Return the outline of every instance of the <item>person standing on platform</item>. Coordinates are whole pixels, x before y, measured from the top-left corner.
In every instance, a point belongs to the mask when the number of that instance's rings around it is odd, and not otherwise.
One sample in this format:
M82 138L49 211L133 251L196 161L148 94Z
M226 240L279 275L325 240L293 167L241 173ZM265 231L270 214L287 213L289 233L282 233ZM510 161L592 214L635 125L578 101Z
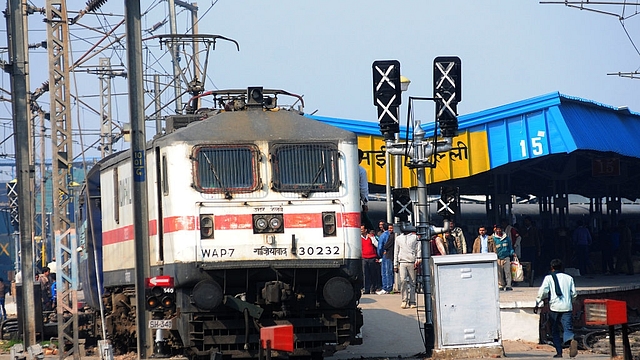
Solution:
M620 245L618 249L618 254L616 264L616 270L619 274L623 268L621 266L623 262L626 263L627 271L627 275L634 275L634 271L632 257L632 243L633 239L631 230L623 219L618 222L618 227L620 235Z
M378 221L378 227L376 231L376 235L380 240L380 236L386 231L384 227L385 225L386 224L387 224L385 220L382 219Z
M454 237L455 243L455 254L467 254L467 248L466 239L463 231L460 227L456 227L454 222L452 219L450 222L450 235Z
M480 226L478 230L479 234L476 238L473 245L472 252L475 253L492 253L496 252L495 249L495 244L492 236L487 235L487 231L485 226Z
M570 350L569 355L574 358L577 354L577 342L574 338L572 319L573 303L577 297L574 281L570 275L563 273L563 265L561 259L553 259L550 264L551 269L551 273L544 278L543 282L538 291L534 312L537 313L537 309L542 305L543 300L548 297L550 311L549 318L551 325L554 346L556 350L556 354L553 358L562 358L562 353L563 345L569 343ZM560 336L560 331L563 331L562 338Z
M577 220L577 228L573 231L572 236L572 242L577 254L578 266L581 275L585 275L588 273L590 261L589 256L589 247L592 242L592 238L590 233L588 229L584 226L584 222L581 220Z
M612 230L607 221L602 221L602 227L598 234L598 242L600 247L601 253L601 265L602 273L606 275L612 275L617 273L614 267L613 258Z
M500 290L511 291L512 289L511 264L511 257L515 255L512 245L511 240L507 234L503 233L501 225L494 225L494 233L492 237L495 244L495 248L498 260L497 259L498 267L498 277Z
M402 234L397 236L395 240L394 257L394 272L399 273L400 283L401 283L400 290L402 299L401 308L405 309L409 307L412 308L417 308L416 299L416 270L420 264L422 254L420 243L416 234L416 230L414 226L407 226L402 229Z
M510 225L506 218L501 219L501 224L505 233L510 237L512 241L512 245L515 253L518 258L521 258L522 255L521 250L521 237L516 227Z
M395 242L395 235L393 232L393 225L391 224L384 223L383 227L385 231L381 235L378 241L378 255L381 260L381 265L382 289L376 293L380 295L384 294L388 294L392 292L394 283L393 258L394 251L393 250Z
M524 219L523 228L519 232L521 239L521 249L522 255L520 260L524 262L531 262L531 270L539 271L537 261L541 254L541 235L537 227L533 223L531 217L527 216Z
M362 258L364 282L364 294L369 294L376 291L377 277L381 276L377 269L378 266L377 261L377 252L376 248L377 244L377 240L373 237L369 236L369 229L367 229L365 225L361 225Z
M446 251L446 254L449 254L453 255L458 254L458 248L456 245L456 240L449 230L443 234L444 243Z
M51 303L51 291L50 270L47 266L42 269L42 273L38 277L38 282L40 282L41 288L41 293L43 305L44 310L52 310Z
M444 234L437 234L433 236L432 235L431 244L431 255L433 256L442 255L446 255L448 254L447 249L445 243L446 243L445 239L446 235Z
M364 224L368 230L374 230L373 224L370 219L368 215L368 210L369 194L367 173L365 168L361 165L359 165L359 187L360 191L361 211L361 224ZM364 152L360 149L358 149L359 164L364 158Z

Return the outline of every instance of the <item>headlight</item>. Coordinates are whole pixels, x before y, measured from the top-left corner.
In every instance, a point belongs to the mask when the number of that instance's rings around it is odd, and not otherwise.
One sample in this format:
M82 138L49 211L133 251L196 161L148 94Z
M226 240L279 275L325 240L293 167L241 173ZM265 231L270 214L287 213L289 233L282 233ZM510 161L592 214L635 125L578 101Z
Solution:
M253 234L270 233L284 233L284 223L282 214L269 214L263 213L261 214L254 214L252 219L253 221Z
M267 224L268 224L266 219L261 217L262 218L257 218L255 221L255 226L256 230L261 231L265 230L267 228Z
M276 230L281 227L282 223L281 219L277 217L274 217L269 220L269 225L272 229Z

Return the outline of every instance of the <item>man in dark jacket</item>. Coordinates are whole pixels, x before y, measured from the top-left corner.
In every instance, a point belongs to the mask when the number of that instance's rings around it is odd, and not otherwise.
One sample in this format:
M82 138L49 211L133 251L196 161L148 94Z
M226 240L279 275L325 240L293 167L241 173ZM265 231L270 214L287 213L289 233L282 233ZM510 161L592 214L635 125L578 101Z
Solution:
M393 224L387 224L386 221L383 225L384 231L380 236L378 246L378 255L381 260L382 270L382 290L375 292L380 295L391 293L393 289L394 281L393 261L394 251L393 251L395 240L395 235L393 231Z

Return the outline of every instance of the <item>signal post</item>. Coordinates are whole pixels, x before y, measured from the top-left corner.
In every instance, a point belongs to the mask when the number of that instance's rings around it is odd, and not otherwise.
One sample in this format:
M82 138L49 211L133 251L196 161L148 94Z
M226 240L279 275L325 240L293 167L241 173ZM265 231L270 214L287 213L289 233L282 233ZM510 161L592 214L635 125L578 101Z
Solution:
M175 289L174 278L166 275L150 277L145 279L145 306L146 310L151 312L151 318L148 323L148 329L155 331L154 344L154 356L161 357L169 356L170 352L166 348L166 341L164 338L164 330L171 330L173 327L173 321L171 318L172 313L175 308Z
M457 113L457 104L461 99L461 60L457 57L437 57L434 61L434 96L430 98L426 97L409 97L409 107L407 119L407 128L410 120L412 101L421 100L436 101L436 119L440 132L441 139L428 139L418 120L414 122L413 140L406 139L404 144L395 142L395 134L399 133L399 107L401 103L401 84L400 63L396 60L387 60L375 61L372 66L373 74L373 82L374 104L377 108L381 133L385 138L387 153L391 155L403 155L409 158L408 167L416 169L418 183L416 208L418 215L417 219L410 219L408 215L407 190L394 189L394 194L398 194L398 199L394 199L394 204L398 203L402 211L395 215L400 219L400 229L414 221L421 244L422 256L421 267L426 317L424 325L426 354L430 356L434 348L435 333L433 323L431 296L431 278L429 262L430 254L429 240L432 234L448 231L450 215L455 207L450 199L446 199L447 203L443 208L444 223L442 227L436 227L428 223L427 215L428 211L426 167L435 167L435 162L429 159L437 153L451 150L453 139L458 130Z

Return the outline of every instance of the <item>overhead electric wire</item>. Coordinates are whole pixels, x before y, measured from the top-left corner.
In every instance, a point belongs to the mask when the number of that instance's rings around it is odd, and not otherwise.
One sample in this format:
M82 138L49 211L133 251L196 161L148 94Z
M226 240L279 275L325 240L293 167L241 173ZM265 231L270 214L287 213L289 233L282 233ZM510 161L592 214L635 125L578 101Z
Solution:
M71 58L75 56L77 60L71 62L70 70L77 70L82 66L88 66L89 59L95 59L96 55L104 54L111 59L119 58L122 63L125 46L122 40L125 35L120 35L116 32L124 21L124 15L96 11L86 12L69 11L69 14L78 14L70 29L68 50ZM166 52L157 53L158 47L153 44L146 44L145 50L150 61L145 62L146 67L149 72L158 71L168 73L166 66L167 60ZM97 109L79 96L77 75L70 72L70 76L74 76L76 87L76 93L71 95L70 101L75 101L78 122L83 109L88 110L96 115L100 115ZM207 16L219 0L209 2L206 10L200 15L194 25L189 21L189 30ZM167 1L164 0L155 0L148 5L143 14L147 15L155 11ZM202 82L209 82L216 90L217 87L210 75L206 74ZM115 113L119 113L119 102L116 96L114 103ZM93 27L86 19L93 18L98 25ZM85 138L90 132L83 128L79 130ZM174 84L175 80L170 76L171 81L165 85L167 89ZM29 32L45 32L47 29L30 29ZM110 18L114 16L120 17L119 22L113 23ZM7 112L11 112L6 101L3 105ZM114 126L118 126L118 119L111 119ZM37 56L45 55L46 51L36 52ZM112 86L118 87L120 82L114 82ZM166 112L168 107L163 107L160 112ZM184 9L178 12L184 18ZM85 51L74 51L74 49L88 49ZM157 96L163 95L167 91L161 91ZM34 0L27 1L34 6ZM183 90L182 96L188 92ZM83 120L83 124L87 124L87 120ZM97 1L101 3L106 3L106 1ZM85 139L80 146L84 146ZM146 16L145 20L151 17Z
M618 18L620 24L625 34L636 53L640 56L640 50L633 39L626 26L625 21L639 14L638 6L640 6L640 2L618 1L590 1L540 1L539 4L564 4L566 7L598 13L611 16ZM591 6L622 6L622 9L620 13L616 13L598 9ZM633 75L638 75L639 66L634 72L627 72L607 73L607 75L616 75L621 77L640 78ZM632 7L633 6L637 7L635 11L629 15L625 15L628 7Z
M186 32L190 32L192 31L194 26L198 24L199 24L200 20L205 17L210 10L216 5L219 0L214 0L216 1L212 1L210 5L206 11L205 10L204 14L198 16L198 19L195 24L191 24L193 25L189 28L188 28Z
M620 23L627 37L631 43L637 54L640 55L640 52L638 48L633 40L626 27L623 20L620 20Z

